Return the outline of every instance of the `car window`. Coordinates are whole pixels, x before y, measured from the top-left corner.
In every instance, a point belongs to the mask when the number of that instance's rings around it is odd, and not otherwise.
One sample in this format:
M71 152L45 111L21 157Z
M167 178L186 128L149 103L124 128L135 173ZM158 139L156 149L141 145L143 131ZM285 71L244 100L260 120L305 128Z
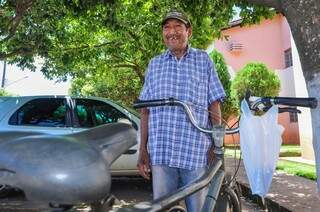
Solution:
M116 122L120 119L127 118L124 114L115 108L108 104L104 102L96 100L84 99L76 99L76 113L80 127L91 127L98 126L104 124Z
M67 110L65 102L65 99L61 98L38 98L40 99L35 99L28 102L21 107L10 117L9 122L10 125L24 125L33 126L54 127L66 127L66 114Z
M113 103L122 108L125 110L129 111L131 114L135 115L135 116L140 118L140 113L135 110L135 109L122 105L117 103L118 102L113 102Z

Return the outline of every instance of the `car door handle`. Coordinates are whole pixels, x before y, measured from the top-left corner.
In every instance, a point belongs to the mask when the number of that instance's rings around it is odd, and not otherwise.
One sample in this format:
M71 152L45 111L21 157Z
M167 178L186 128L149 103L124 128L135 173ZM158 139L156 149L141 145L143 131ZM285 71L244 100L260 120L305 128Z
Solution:
M123 154L131 155L136 153L138 151L135 149L130 149L128 150L124 153Z

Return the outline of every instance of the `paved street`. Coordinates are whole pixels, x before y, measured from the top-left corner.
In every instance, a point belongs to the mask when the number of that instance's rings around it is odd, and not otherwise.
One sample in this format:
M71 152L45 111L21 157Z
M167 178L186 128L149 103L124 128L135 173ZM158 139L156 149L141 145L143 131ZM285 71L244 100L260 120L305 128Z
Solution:
M131 205L137 202L144 201L150 201L152 198L151 191L151 186L150 182L148 182L140 178L120 178L122 179L117 179L113 181L112 188L112 192L119 200L121 205ZM32 203L24 201L21 197L11 197L10 199L6 199L2 198L0 201L0 212L11 212L15 211L22 212L29 212L50 211L47 206L39 203ZM262 211L254 204L249 201L244 201L244 198L242 202L244 212L249 211ZM76 211L76 212L80 211L87 212L91 211L89 206L83 205L77 207L68 211Z
M121 202L125 202L128 204L132 204L135 202L150 200L152 199L152 188L150 183L142 179L135 179L125 180L121 179L123 180L118 180L114 181L113 187L113 191L115 195L119 198ZM243 198L242 201L243 212L257 212L264 211L259 208L253 203L252 204L251 200L247 200ZM131 188L129 192L127 188Z

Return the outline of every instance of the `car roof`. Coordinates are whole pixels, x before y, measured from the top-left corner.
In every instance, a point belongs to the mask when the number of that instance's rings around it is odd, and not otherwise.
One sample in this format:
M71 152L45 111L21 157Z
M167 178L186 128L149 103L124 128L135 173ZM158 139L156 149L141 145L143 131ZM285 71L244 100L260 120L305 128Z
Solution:
M135 115L135 116L140 117L140 114L136 111L133 109L129 107L127 107L114 101L103 97L85 96L80 96L62 95L29 95L24 96L6 96L0 97L0 106L2 101L3 102L10 100L17 100L19 99L24 101L22 102L38 98L59 98L82 99L87 99L104 101L114 106L120 107L124 109L128 110ZM1 120L1 116L0 118Z
M110 100L106 98L101 97L83 96L79 96L61 95L27 95L25 96L4 96L0 97L0 103L3 102L10 100L21 100L26 101L38 98L59 98L82 99L88 99L104 101L108 102L108 103L117 105L121 107L124 107L114 101Z
M27 95L25 96L4 96L0 97L0 101L5 101L11 99L26 99L43 98L69 98L76 99L74 98L83 99L90 99L105 100L111 102L115 102L106 98L101 97L85 96L79 96L61 95Z

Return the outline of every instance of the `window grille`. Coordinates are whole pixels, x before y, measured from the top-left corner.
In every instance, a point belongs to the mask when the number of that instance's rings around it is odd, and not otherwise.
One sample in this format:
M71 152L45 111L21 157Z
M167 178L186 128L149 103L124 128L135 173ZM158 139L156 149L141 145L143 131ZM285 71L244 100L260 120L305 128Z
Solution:
M297 113L289 112L290 122L290 123L294 123L298 122L298 117Z
M292 52L290 47L289 49L285 50L284 53L285 59L284 57L285 61L285 68L291 67L293 65L292 56Z

